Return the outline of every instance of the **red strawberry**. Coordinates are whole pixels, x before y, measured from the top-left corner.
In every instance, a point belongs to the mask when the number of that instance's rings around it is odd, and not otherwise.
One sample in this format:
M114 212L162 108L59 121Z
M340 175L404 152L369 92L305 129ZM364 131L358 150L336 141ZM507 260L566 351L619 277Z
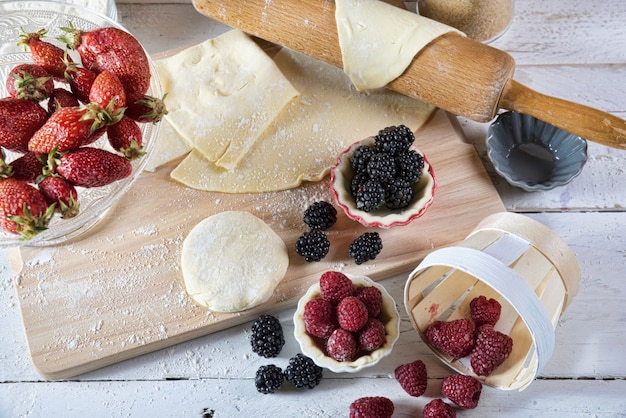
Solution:
M52 92L49 98L48 103L48 113L51 114L60 108L65 107L78 107L80 104L77 98L69 91L63 88L55 88Z
M337 319L340 327L348 331L355 332L360 330L368 321L368 312L364 303L354 296L348 296L340 301L337 307Z
M337 305L342 299L353 294L354 290L354 286L351 280L343 273L334 271L328 271L323 273L319 281L322 297L332 303L333 305Z
M367 308L370 317L377 317L381 311L383 300L382 293L377 287L373 286L361 286L363 287L356 288L354 294L357 298L363 302Z
M148 90L150 82L150 69L147 54L136 38L129 33L120 29L112 27L105 27L86 32L75 28L70 23L70 27L61 28L67 33L58 38L67 44L69 48L74 49L80 54L83 65L87 68L97 73L108 70L116 74L120 79L126 92L128 103L133 103L143 98Z
M476 298L475 298L470 301L470 313L471 317L478 327L484 324L488 324L495 325L498 320L499 320L501 312L501 306L499 302L492 298L488 299L482 295Z
M128 104L125 115L139 122L146 123L158 123L168 112L166 108L165 102L166 94L161 99L148 95L144 95L144 97L134 102Z
M8 150L23 153L28 152L28 142L35 132L45 123L48 118L47 112L40 104L30 101L12 98L0 98L0 145Z
M0 226L7 231L12 233L21 235L23 240L27 240L33 237L41 231L46 229L49 222L54 212L54 208L49 208L44 197L37 188L25 182L11 178L0 180Z
M33 63L41 67L49 74L55 78L63 80L66 67L66 54L64 50L53 44L42 39L48 31L46 29L42 29L37 32L31 33L22 32L18 44L26 46L30 49ZM71 57L67 56L67 60L71 61Z
M428 342L434 347L446 354L456 359L467 356L471 351L474 345L475 324L469 319L458 319L451 321L434 321L425 331L425 336Z
M89 103L89 94L92 86L97 75L96 73L86 68L73 63L67 62L66 70L64 74L65 80L69 83L70 89L77 99L85 104Z
M306 331L309 335L321 338L328 338L338 326L333 306L326 300L322 298L314 298L307 302L304 308L303 319Z
M379 320L371 317L361 330L357 333L357 339L360 347L366 351L371 352L383 346L386 341L386 333L384 324Z
M89 101L95 103L99 104L102 108L106 108L111 114L126 106L126 95L122 84L118 76L112 72L107 70L104 70L96 76L89 93Z
M470 362L473 372L480 376L488 376L508 358L512 350L513 342L511 337L494 329L491 324L486 324L479 327L474 347L470 355Z
M24 63L18 65L11 69L6 81L6 89L11 97L39 102L49 97L54 87L54 83L51 76L40 66L33 64Z
M395 379L396 379L404 390L411 396L418 397L425 393L428 381L427 378L427 370L425 364L420 359L412 362L401 365L396 368L394 372Z
M329 356L334 359L341 362L346 361L351 361L355 356L358 348L356 339L353 333L341 328L337 328L331 335L326 342L326 350Z
M425 404L423 411L423 418L456 418L456 413L452 407L446 403L441 399L435 399Z
M124 178L130 175L132 171L132 166L129 160L124 157L102 149L85 147L63 154L58 159L59 161L56 167L56 172L77 186L84 187L96 187L103 186Z
M102 110L97 106L91 107L70 107L62 108L53 113L46 122L30 139L28 143L28 150L40 154L49 154L53 149L57 152L64 152L75 149L89 142L93 136L103 132L106 121L108 118Z
M48 205L56 204L55 207L56 211L60 212L61 217L65 219L75 217L79 212L78 194L73 184L63 178L55 176L46 176L38 184L38 188L44 197Z
M28 152L12 161L9 165L11 168L12 173L11 177L15 179L31 183L35 183L37 177L41 175L44 165L40 160L37 154Z
M350 411L349 418L391 418L395 408L393 402L388 398L380 396L375 396L373 397L366 397L360 398L351 403L349 411Z
M443 395L460 407L468 409L475 409L478 405L482 389L482 384L478 380L471 376L461 375L450 375L443 379L441 391Z
M136 121L127 117L123 117L119 122L112 125L107 128L108 139L111 146L116 150L121 152L124 156L130 160L133 160L141 156L145 155L142 145L142 132Z

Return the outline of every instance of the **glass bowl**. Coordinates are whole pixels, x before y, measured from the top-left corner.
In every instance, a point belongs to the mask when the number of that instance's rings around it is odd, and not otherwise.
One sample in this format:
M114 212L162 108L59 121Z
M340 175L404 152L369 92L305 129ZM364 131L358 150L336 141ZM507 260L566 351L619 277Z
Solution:
M567 184L580 174L587 160L587 141L579 137L531 116L516 112L508 111L500 114L489 127L486 141L488 157L491 161L497 173L501 176L510 184L528 191L548 190Z
M10 70L19 63L32 62L29 51L25 51L23 46L17 46L21 31L34 32L44 28L48 31L44 40L51 42L60 47L65 47L55 38L63 32L58 28L66 26L70 20L77 29L91 30L101 27L115 27L125 30L118 23L90 9L79 5L68 3L40 1L12 1L0 3L0 81L0 97L6 97L5 80ZM22 241L20 236L4 231L0 231L0 247L33 246L41 246L52 245L75 238L86 231L100 220L111 206L119 200L138 178L149 158L159 133L159 124L140 123L143 137L144 156L132 161L132 172L128 177L103 187L91 188L77 188L80 206L80 212L75 218L63 219L56 213L46 229L27 241ZM156 97L162 97L162 90L154 64L150 61L152 77L147 94ZM112 151L105 134L96 142L90 145ZM18 157L17 153L6 151L6 161L9 162ZM68 52L75 62L80 62L80 57L73 51Z
M306 331L304 320L304 308L309 300L320 297L321 293L319 282L312 285L300 299L293 319L294 323L294 335L303 353L314 361L318 366L326 368L336 373L348 372L353 373L376 364L383 358L389 355L399 337L399 314L394 299L381 284L375 282L366 276L354 275L345 273L350 278L356 287L373 286L381 291L383 298L383 303L379 318L385 326L386 340L383 346L369 353L362 355L351 361L338 361L327 355L323 347L324 342L318 338L310 336Z

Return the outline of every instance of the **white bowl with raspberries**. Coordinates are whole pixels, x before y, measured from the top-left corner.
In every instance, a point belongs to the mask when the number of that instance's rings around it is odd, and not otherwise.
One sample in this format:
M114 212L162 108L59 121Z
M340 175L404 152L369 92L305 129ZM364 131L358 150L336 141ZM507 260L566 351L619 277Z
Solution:
M399 314L394 300L384 287L365 276L348 274L335 271L327 271L321 275L319 282L313 284L299 301L294 317L294 334L303 353L313 359L316 364L337 373L347 372L352 373L357 372L364 368L373 366L390 353L399 336Z

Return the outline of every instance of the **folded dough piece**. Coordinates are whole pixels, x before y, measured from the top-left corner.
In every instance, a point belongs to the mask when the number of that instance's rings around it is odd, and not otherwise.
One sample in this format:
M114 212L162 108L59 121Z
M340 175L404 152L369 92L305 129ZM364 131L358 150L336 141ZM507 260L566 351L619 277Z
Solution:
M335 17L344 70L359 91L383 87L402 74L412 61L416 54L431 41L444 34L452 31L462 33L454 28L424 17L408 10L399 8L379 0L335 0Z
M291 100L298 95L297 91L282 74L273 61L260 47L240 30L231 30L217 37L188 48L172 56L155 61L155 65L164 91L168 94L167 98L168 114L166 118L179 134L208 160L225 169L234 169L259 136Z
M300 92L300 96L292 101L255 143L237 167L232 170L224 170L202 157L201 153L193 150L171 173L171 177L187 186L201 190L234 193L279 191L296 187L304 181L319 181L326 175L340 152L353 142L375 134L385 126L405 124L414 131L421 127L434 110L433 106L385 89L374 90L362 93L356 92L342 70L293 51L282 49L275 57L275 62L283 73Z

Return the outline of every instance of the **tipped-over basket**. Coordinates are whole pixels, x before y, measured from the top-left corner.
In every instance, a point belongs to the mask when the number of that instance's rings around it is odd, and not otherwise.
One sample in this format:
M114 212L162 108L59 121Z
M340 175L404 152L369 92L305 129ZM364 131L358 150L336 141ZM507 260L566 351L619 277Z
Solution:
M461 242L454 246L433 251L410 273L405 289L405 306L413 325L427 344L424 332L434 320L451 320L470 317L469 301L481 295L498 300L502 306L502 312L495 328L513 338L513 349L507 360L485 378L473 374L468 358L453 359L432 347L434 353L445 363L460 373L474 376L489 386L509 390L526 388L540 372L551 356L555 345L555 329L560 317L579 290L581 276L578 263L571 249L548 227L523 215L505 212L488 216Z

